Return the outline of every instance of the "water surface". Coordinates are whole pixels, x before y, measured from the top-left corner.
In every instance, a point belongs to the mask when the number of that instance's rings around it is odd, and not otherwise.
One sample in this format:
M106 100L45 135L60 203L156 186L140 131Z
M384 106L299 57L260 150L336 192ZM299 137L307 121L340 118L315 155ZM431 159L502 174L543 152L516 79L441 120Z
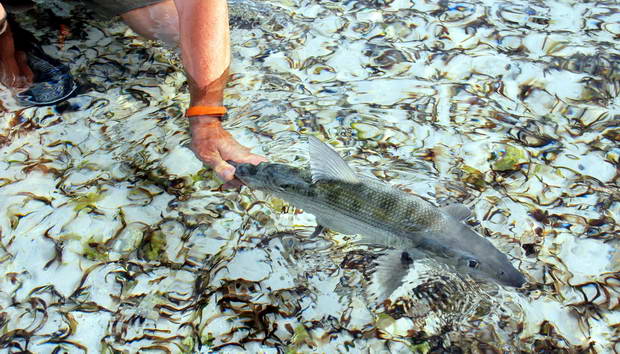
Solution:
M148 349L173 352L242 351L395 352L452 349L518 351L565 350L600 352L617 351L620 258L617 253L620 213L618 179L620 128L620 51L620 13L615 2L537 1L282 1L264 2L231 1L233 72L225 101L232 115L226 126L237 139L273 160L303 166L307 157L299 134L313 134L332 144L356 169L421 195L438 204L461 202L473 208L472 226L507 254L529 281L521 290L499 289L463 279L423 261L407 276L407 282L383 305L372 301L372 262L383 250L353 245L354 237L329 232L321 239L309 239L315 223L313 217L260 192L219 190L219 183L188 149L187 123L182 114L189 100L178 57L160 44L143 41L121 24L100 22L76 13L62 20L73 30L61 47L48 15L21 20L46 43L46 52L68 63L74 75L88 85L86 92L55 108L7 109L0 120L0 347L7 351L50 352L59 347L70 352Z

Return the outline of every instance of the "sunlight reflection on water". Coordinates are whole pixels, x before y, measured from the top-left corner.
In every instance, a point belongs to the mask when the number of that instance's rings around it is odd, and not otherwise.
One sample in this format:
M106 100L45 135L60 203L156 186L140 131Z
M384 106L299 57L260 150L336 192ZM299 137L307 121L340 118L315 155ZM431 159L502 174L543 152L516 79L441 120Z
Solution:
M232 116L227 126L240 141L272 160L302 166L308 159L299 134L313 134L330 143L359 170L439 203L463 202L473 210L477 230L500 248L529 279L523 290L492 289L457 278L443 270L419 265L387 305L373 303L367 292L378 250L352 245L353 237L332 233L319 240L309 239L315 218L261 192L218 190L219 182L187 150L187 126L182 114L188 100L178 58L157 43L145 43L119 23L105 24L79 14L65 21L81 35L67 40L63 51L55 43L54 34L42 27L47 22L22 19L46 44L45 51L69 64L73 74L93 88L58 108L34 108L4 113L0 129L0 222L2 278L0 282L0 347L51 352L57 345L74 352L85 346L95 351L109 348L132 351L167 348L171 352L221 350L368 351L494 348L505 351L578 350L619 350L614 329L618 322L620 260L617 249L620 215L618 168L620 66L618 5L613 2L583 3L568 1L297 1L231 2L233 60L231 82L225 98Z

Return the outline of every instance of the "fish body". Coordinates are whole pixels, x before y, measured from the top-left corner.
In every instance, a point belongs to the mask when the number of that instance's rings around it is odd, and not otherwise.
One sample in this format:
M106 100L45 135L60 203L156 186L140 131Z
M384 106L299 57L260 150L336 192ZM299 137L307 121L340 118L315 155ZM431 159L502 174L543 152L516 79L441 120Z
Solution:
M346 234L358 234L362 236L362 242L395 248L402 251L398 260L384 260L389 264L401 264L395 270L410 266L415 259L430 258L451 266L458 271L466 273L477 279L492 280L507 286L520 287L525 281L523 275L514 268L506 256L494 247L492 243L469 228L462 221L471 215L469 210L461 205L452 205L445 208L440 208L414 194L407 193L374 178L357 175L335 151L314 137L309 137L310 157L310 168L298 168L282 164L262 163L258 165L236 164L236 177L251 188L264 190L314 215L319 225ZM399 284L397 280L391 284Z

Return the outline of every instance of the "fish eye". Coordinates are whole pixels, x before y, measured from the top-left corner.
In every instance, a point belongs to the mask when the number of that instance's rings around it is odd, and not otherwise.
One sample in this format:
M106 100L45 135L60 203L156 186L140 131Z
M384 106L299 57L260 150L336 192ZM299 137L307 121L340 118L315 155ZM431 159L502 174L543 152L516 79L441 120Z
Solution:
M477 260L471 259L469 260L468 261L468 266L471 268L477 268L479 266L479 262Z

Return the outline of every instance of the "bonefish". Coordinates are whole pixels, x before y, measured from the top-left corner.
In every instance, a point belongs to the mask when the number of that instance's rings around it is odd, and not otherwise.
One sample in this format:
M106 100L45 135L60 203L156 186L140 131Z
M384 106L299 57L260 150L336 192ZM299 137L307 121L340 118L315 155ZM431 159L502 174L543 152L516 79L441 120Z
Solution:
M395 277L392 287L396 287L404 274L402 270L418 259L429 258L452 267L457 272L467 274L478 280L491 280L506 286L519 287L525 283L525 278L511 263L505 254L501 252L488 240L475 232L463 222L471 213L464 205L455 204L440 208L414 194L407 193L374 178L359 175L329 146L309 135L308 142L310 159L309 168L299 168L277 163L263 163L256 165L235 163L237 178L250 188L267 191L314 215L319 225L344 234L360 234L364 243L392 247L403 252L392 252L397 259L382 259L384 263L403 275Z

